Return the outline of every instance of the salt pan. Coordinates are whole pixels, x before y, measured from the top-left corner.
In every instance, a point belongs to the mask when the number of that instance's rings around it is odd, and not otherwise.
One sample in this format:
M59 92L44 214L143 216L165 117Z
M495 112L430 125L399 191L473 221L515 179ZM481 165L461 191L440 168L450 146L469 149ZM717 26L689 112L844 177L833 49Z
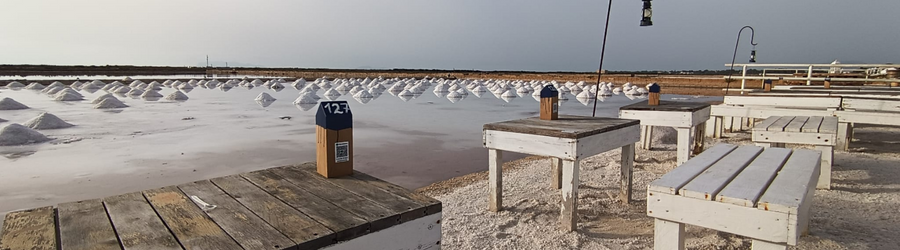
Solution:
M74 125L64 121L58 117L50 113L44 112L36 117L29 120L23 124L23 125L32 129L40 130L51 129L57 129L66 128L74 126Z
M14 123L8 125L2 129L0 129L0 146L11 146L28 144L33 143L38 143L47 141L52 140L39 132L19 124Z

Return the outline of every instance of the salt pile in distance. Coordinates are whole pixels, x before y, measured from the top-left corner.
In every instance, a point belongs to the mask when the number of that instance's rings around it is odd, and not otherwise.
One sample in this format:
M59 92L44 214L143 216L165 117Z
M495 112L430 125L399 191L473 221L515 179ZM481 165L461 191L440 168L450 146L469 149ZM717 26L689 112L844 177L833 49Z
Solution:
M65 87L65 85L58 81L55 81L52 83L48 86L47 86L48 88L59 87Z
M45 88L45 86L41 84L36 82L33 82L31 83L25 87L25 89L34 90L40 90Z
M297 104L315 104L317 103L317 99L318 98L312 97L316 95L312 92L304 92L292 103Z
M24 84L15 81L8 83L6 86L7 88L12 89L18 88L22 88L27 87Z
M43 142L52 140L39 132L19 124L14 123L8 125L2 129L0 129L0 146L12 146Z
M168 100L179 101L183 101L188 100L188 96L183 93L184 92L178 91L176 91L171 94L165 97L167 98L164 99Z
M124 108L129 106L125 104L113 96L108 96L110 97L105 98L99 102L93 107L96 109L107 109Z
M132 96L140 96L145 92L142 90L137 88L133 88L125 95Z
M258 101L267 102L275 101L277 99L268 94L263 92L264 93L260 93L254 100Z
M23 125L32 129L40 130L49 129L57 129L66 128L74 126L74 125L67 122L52 114L45 112L38 116L27 121Z
M14 110L29 109L29 107L14 100L13 99L4 97L3 99L0 99L0 110Z
M161 94L154 90L152 90L148 89L147 91L143 92L144 93L139 96L142 98L159 98L163 97Z
M101 102L105 99L110 98L115 98L112 94L106 93L108 94L104 94L98 97L91 102L91 104L97 104Z
M76 92L76 91L69 88L65 88L64 90L58 92L55 97L54 100L59 101L80 101L84 99L82 95L81 94Z

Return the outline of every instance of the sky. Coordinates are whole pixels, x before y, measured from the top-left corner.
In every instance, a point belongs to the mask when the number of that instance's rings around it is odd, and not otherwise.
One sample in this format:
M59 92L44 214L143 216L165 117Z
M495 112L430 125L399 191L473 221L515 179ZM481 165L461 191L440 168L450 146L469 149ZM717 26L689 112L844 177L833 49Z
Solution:
M216 65L277 67L389 69L394 68L550 71L594 71L598 68L607 1L570 0L560 1L530 0L320 0L213 1L29 0L0 0L0 64L119 65L195 66L206 65L206 55ZM731 61L738 31L745 25L754 26L758 63L829 63L836 59L846 63L900 63L900 32L897 28L899 0L743 0L653 0L653 26L640 28L641 0L614 0L612 8L604 70L656 70L723 69ZM737 56L737 63L748 62L751 31L744 31Z

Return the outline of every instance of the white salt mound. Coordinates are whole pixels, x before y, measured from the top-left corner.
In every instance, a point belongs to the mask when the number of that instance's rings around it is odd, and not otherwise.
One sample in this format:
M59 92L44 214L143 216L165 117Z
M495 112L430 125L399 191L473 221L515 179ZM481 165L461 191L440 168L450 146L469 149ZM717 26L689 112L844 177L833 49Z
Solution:
M0 99L0 110L12 110L29 109L29 107L14 100L13 99L4 97L3 99Z
M313 97L311 97L315 94L307 92L309 93L307 93L302 95L297 98L293 103L296 104L316 104L317 102L317 100Z
M23 84L15 81L10 83L5 87L10 88L23 88L26 86Z
M8 125L2 129L0 129L0 146L11 146L28 144L33 143L38 143L47 141L52 140L39 132L19 124L14 123Z
M34 90L40 90L45 88L45 86L41 84L36 82L32 82L32 83L25 87L25 89Z
M115 98L112 94L106 93L108 94L104 94L98 97L91 102L91 104L97 104L104 100L108 98Z
M48 86L47 86L48 88L57 87L65 87L65 85L58 81L56 81L52 83Z
M96 109L105 109L124 108L129 106L127 105L126 105L116 98L114 97L109 97L96 104L94 107Z
M258 101L265 102L275 101L277 99L268 94L263 92L264 93L260 93L254 100Z
M161 94L154 90L151 90L149 89L139 96L142 98L150 98L163 97Z
M27 121L23 125L32 129L40 130L49 129L57 129L66 128L74 126L74 125L67 122L52 114L45 112L38 116Z
M42 90L41 92L49 95L54 95L60 91L64 89L64 87L55 86L53 87L48 87Z
M83 97L76 93L65 91L60 91L54 98L54 100L59 101L79 101L83 100Z
M184 94L184 93L180 91L177 91L165 97L167 98L164 98L168 100L181 101L188 100L188 96Z
M127 93L126 94L126 95L131 96L139 96L143 94L145 92L142 90L137 88L133 88Z
M124 94L129 92L133 89L127 86L121 86L112 91L112 93Z

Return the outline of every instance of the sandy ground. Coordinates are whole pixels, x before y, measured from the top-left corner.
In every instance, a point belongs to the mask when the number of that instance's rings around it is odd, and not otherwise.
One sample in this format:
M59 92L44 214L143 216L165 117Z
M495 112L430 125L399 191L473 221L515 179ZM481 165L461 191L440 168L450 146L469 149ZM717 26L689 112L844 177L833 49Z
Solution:
M543 158L529 158L508 163L504 167L504 211L496 213L487 211L489 190L486 173L477 173L448 180L417 190L442 200L444 218L442 248L447 249L650 249L653 243L653 220L646 216L646 188L649 183L675 167L674 129L663 133L657 132L653 150L637 150L634 176L635 202L629 205L618 202L618 149L586 159L581 164L581 184L579 188L579 222L577 232L565 233L558 228L560 193L550 187L550 160ZM900 238L896 237L900 229L900 147L900 127L862 127L855 130L856 138L849 152L835 152L832 190L816 190L809 236L802 237L799 245L790 249L900 249ZM699 227L687 226L687 249L750 249L750 239ZM722 142L738 144L750 144L749 133L734 133L728 138L710 141L707 146Z

